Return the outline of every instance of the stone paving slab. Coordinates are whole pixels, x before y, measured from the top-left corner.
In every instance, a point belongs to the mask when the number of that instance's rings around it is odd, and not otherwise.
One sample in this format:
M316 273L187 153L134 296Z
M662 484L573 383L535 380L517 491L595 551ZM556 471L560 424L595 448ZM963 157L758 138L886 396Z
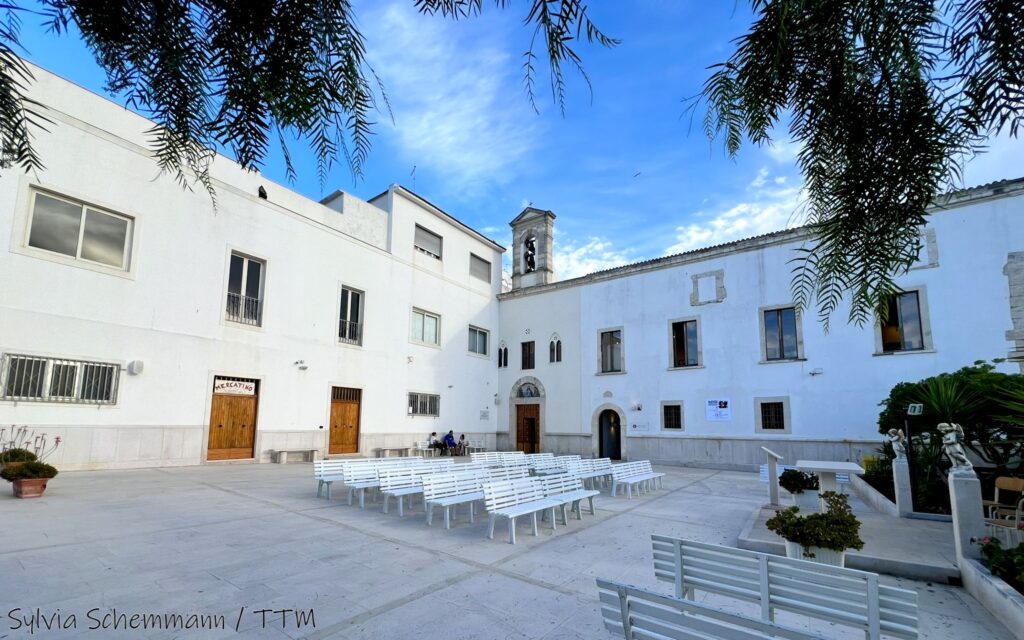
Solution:
M141 638L412 639L502 638L531 639L613 638L601 627L594 578L605 577L665 591L653 578L649 535L658 533L733 546L752 512L764 502L764 489L756 474L700 469L666 467L665 489L632 498L601 496L596 499L597 514L533 536L524 522L514 546L507 543L504 523L499 523L494 541L485 539L486 517L471 525L462 512L450 531L425 525L420 503L404 517L381 513L379 503L361 509L316 498L310 464L281 465L210 465L180 468L62 473L38 501L0 497L0 577L0 638L38 638L137 639ZM887 577L882 580L919 591L923 639L1005 640L1012 637L960 587ZM120 612L222 614L228 628L221 630L90 630L86 613L93 608L104 614L114 608ZM25 616L38 607L43 614L76 614L78 628L65 630L16 629L7 612L18 607ZM316 626L299 626L292 617L282 629L279 618L262 622L259 610L314 610ZM831 638L856 638L857 632L791 616L782 620ZM708 596L707 602L735 611L748 611L745 604Z

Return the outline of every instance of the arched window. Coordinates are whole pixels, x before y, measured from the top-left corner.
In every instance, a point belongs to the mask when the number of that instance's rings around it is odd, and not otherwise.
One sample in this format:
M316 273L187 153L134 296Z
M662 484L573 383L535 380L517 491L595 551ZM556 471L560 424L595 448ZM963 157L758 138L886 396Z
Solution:
M508 366L508 350L506 346L502 343L499 347L497 351L498 361L498 368L504 368Z
M536 257L537 241L535 236L530 234L524 239L523 248L524 268L523 273L530 273L536 270Z
M552 336L549 346L549 362L553 363L562 362L562 344L560 339L557 334Z

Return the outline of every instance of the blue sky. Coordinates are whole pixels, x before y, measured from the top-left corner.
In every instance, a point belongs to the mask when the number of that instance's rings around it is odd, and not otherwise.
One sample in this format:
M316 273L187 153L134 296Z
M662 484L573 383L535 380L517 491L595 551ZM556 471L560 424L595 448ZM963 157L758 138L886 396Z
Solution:
M515 1L504 12L489 4L482 16L457 23L416 13L412 0L355 0L360 26L367 40L368 58L386 85L395 121L381 113L365 178L355 182L343 163L335 169L326 185L320 185L311 153L297 144L291 149L300 173L292 188L315 200L338 188L367 199L394 183L405 184L470 225L507 246L510 236L507 223L528 204L556 212L555 269L560 280L592 271L776 230L799 223L801 180L794 162L796 148L782 135L772 147L745 146L735 161L703 136L700 111L690 116L685 99L698 93L708 73L707 67L729 57L732 39L746 30L751 20L743 2L683 2L672 0L591 3L591 18L609 34L623 41L614 49L580 45L593 88L592 97L581 78L569 73L565 116L550 99L545 69L538 76L540 114L534 113L524 93L521 64L532 32L521 24L528 3ZM53 37L26 16L22 34L30 60L102 94L103 75L82 43L74 36ZM1001 138L967 168L965 181L968 185L1024 175L1024 144ZM287 184L280 157L274 156L263 171L270 179Z

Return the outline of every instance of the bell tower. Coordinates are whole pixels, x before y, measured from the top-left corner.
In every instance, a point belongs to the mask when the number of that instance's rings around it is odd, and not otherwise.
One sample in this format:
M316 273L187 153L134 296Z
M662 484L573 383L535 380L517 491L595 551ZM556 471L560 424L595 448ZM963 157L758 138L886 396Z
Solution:
M553 269L552 251L553 231L555 214L550 211L527 207L509 224L512 228L513 258L512 289L517 289L555 282L555 275Z

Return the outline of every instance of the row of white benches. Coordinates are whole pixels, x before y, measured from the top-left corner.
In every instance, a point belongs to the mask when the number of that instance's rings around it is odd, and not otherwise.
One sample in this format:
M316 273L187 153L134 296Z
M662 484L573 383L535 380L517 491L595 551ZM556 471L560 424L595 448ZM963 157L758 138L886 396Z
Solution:
M630 638L642 637L724 639L787 638L793 640L807 640L818 636L776 624L773 619L777 610L864 630L867 640L877 640L883 635L914 640L918 637L919 617L916 592L880 584L877 574L755 552L663 536L653 535L655 577L674 584L675 594L668 596L601 579L597 580L602 614L606 628ZM757 620L693 602L696 590L759 604L762 618Z

